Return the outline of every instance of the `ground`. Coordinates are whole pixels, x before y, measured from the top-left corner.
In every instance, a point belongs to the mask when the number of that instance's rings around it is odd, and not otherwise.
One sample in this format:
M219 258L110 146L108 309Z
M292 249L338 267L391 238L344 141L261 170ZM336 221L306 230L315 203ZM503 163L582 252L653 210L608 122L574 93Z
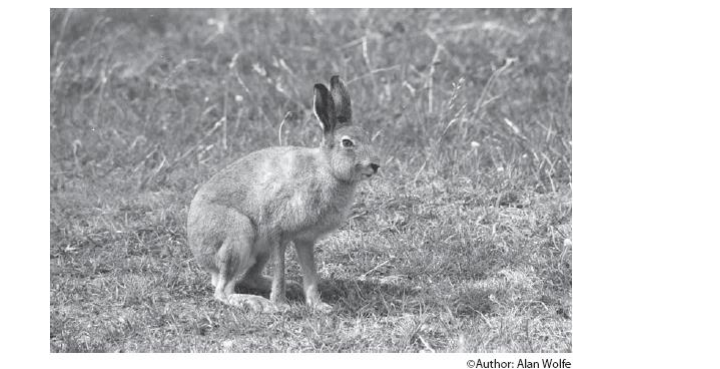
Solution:
M60 352L572 352L572 237L571 10L314 10L51 10L50 351ZM213 299L209 276L194 262L186 242L185 225L188 205L199 185L230 162L254 150L275 145L318 146L322 134L311 112L312 86L337 73L345 79L353 99L354 119L371 131L382 156L380 175L360 187L348 222L317 245L322 298L336 309L327 315L305 308L300 293L291 293L291 310L278 314L259 314L223 305ZM302 281L294 251L288 251L288 278Z

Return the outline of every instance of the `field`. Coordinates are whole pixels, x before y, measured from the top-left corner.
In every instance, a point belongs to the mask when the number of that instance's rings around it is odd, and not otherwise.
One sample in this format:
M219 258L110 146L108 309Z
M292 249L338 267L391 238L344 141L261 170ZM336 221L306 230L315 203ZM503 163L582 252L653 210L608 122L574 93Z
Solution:
M379 10L55 10L51 10L50 117L51 156L50 179L50 352L572 352L572 107L571 10ZM380 175L360 186L349 221L316 247L323 299L336 309L327 315L305 308L300 292L290 291L291 310L277 314L261 314L223 305L213 299L209 276L196 265L186 244L185 227L188 206L199 185L230 162L258 149L275 145L318 146L322 135L311 109L313 83L326 82L335 73L343 77L352 95L355 121L371 131L382 158ZM293 248L288 251L288 279L302 281Z

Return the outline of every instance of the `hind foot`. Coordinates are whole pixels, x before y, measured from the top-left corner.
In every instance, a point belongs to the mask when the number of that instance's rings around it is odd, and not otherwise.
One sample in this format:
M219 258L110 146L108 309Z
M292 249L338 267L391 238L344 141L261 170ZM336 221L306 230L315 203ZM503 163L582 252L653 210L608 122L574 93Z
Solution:
M322 302L318 302L316 303L310 305L310 306L313 310L318 311L322 313L329 313L333 310L332 306L326 303Z
M263 297L254 295L236 294L230 294L222 301L233 306L249 309L256 312L269 313L273 313L287 309L287 307L283 304L276 304Z

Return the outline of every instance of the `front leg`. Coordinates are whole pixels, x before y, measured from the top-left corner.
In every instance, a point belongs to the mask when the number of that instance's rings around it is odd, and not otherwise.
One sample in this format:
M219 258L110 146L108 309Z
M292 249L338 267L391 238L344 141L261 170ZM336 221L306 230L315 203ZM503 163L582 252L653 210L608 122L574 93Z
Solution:
M295 247L297 252L303 275L304 289L306 303L313 308L326 312L332 311L332 307L321 300L318 288L318 280L317 271L314 258L314 243L300 240L294 240Z
M285 267L285 253L287 242L280 241L276 243L275 247L273 247L273 255L275 263L274 267L271 290L270 300L279 307L287 305L286 294Z

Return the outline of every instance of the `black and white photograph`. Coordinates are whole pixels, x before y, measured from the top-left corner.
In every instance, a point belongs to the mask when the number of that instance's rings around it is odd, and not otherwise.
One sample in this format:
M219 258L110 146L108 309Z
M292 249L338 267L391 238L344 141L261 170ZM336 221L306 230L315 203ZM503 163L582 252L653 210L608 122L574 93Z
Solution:
M556 354L550 367L569 368L573 351L572 102L572 8L443 9L438 8L146 9L51 8L49 12L50 166L50 286L49 309L50 353L426 353L473 353L449 368L544 367L540 360L508 361L478 354L499 353Z

